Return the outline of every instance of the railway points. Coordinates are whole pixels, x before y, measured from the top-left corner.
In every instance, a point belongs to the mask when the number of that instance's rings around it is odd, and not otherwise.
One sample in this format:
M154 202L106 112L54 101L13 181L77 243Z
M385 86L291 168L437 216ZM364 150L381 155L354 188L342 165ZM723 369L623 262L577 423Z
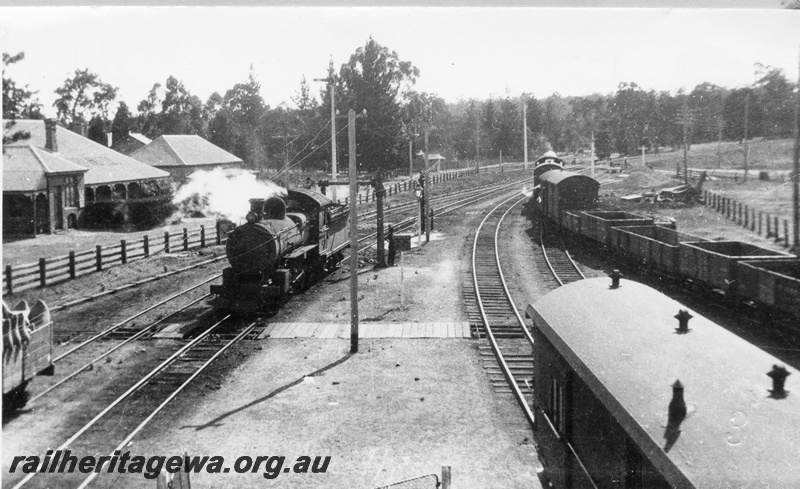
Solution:
M445 358L456 361L466 352L473 362L469 368L459 367L469 376L462 381L483 383L481 396L501 402L486 412L501 438L511 436L517 448L512 450L516 472L507 480L513 485L521 481L535 488L539 483L535 439L527 437L534 415L523 415L533 396L534 361L527 327L512 324L514 297L519 297L531 276L520 273L515 264L537 253L553 261L571 260L571 243L562 241L557 233L540 231L532 235L540 245L523 252L515 235L526 238L530 223L520 209L525 184L517 183L505 187L505 196L489 206L482 202L497 188L473 191L471 195L442 197L438 204L445 234L409 254L411 281L406 308L401 308L397 290L398 268L362 271L363 296L359 301L363 316L372 319L360 325L365 357L336 357L336 352L344 352L349 334L341 277L350 273L345 267L281 307L272 318L244 335L256 341L244 342L221 355L210 373L198 374L199 384L179 396L183 401L177 405L161 407L166 413L152 418L152 426L141 426L130 439L148 453L158 453L164 439L198 444L201 450L213 449L217 430L256 425L252 432L275 435L281 445L297 451L296 436L308 430L292 421L277 430L275 423L256 411L263 407L285 421L288 411L273 405L273 399L299 407L313 426L322 426L334 413L324 411L360 409L361 425L380 432L376 414L399 422L405 415L434 417L425 401L452 407L466 393L442 388L441 382L452 382L455 374L450 370L433 385L421 385L432 370L415 371L411 380L396 377L400 369L413 362L441 369ZM380 472L372 473L357 456L384 445L373 440L347 436L343 431L352 426L346 423L339 428L322 428L329 435L307 443L340 455L346 468L338 482L358 480L376 486L414 474L390 471L386 462L379 462ZM452 258L453 245L466 241L470 222L475 225L486 216L492 222L490 235L474 234L474 243L486 241L503 252L493 259L476 258L474 268ZM482 313L469 315L458 286L461 273L471 268L480 272L471 280L472 287L486 304ZM388 393L410 388L404 382L411 382L423 411L396 412L385 404L395 397ZM488 467L456 447L474 445L461 434L454 434L456 420L448 420L449 426L438 427L452 437L448 446L462 463ZM255 378L244 380L239 374L246 364L260 365L254 372L273 369L282 373L270 383L271 391L261 393ZM353 402L359 395L358 384L367 371L373 400ZM407 464L418 471L437 470L441 462L427 459ZM511 276L508 288L485 274L493 267ZM534 280L540 283L539 298L557 283L541 273ZM490 468L481 468L468 479L479 484L490 479ZM430 427L424 424L407 430L407 435L419 440ZM375 230L363 229L361 235L368 255ZM187 422L178 428L161 417L188 416ZM586 271L586 263L571 266L576 278ZM242 381L258 390L241 396ZM168 376L156 383L173 386L180 383ZM347 441L341 446L327 444L328 436ZM509 198L504 208L495 215L491 208ZM508 231L500 229L501 215L510 222ZM444 453L423 441L427 453ZM279 348L286 348L303 357L291 358ZM223 443L223 451L231 456L236 448ZM419 355L430 355L440 359L420 361ZM190 405L205 406L198 412L185 408ZM182 341L179 334L173 339L163 338L156 341ZM354 359L365 371L353 371ZM494 327L477 324L478 316ZM500 307L505 300L512 303L512 309ZM477 299L467 296L467 304L477 304ZM490 458L501 452L493 447ZM236 371L235 379L224 377ZM552 266L556 273L564 267Z

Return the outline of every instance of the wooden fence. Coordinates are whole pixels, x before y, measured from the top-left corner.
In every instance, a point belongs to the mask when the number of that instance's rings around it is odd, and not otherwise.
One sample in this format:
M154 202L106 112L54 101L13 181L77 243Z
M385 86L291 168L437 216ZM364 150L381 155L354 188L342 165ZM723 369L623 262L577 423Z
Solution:
M123 239L119 244L102 246L98 244L95 249L78 252L71 251L68 255L52 258L42 258L36 263L4 267L3 296L36 287L45 287L136 260L149 257L156 254L190 250L224 242L218 223L215 227L209 230L202 226L198 229L189 230L185 228L177 233L166 231L162 235L154 236L145 235L140 239L128 241Z
M781 244L785 248L790 248L790 228L788 219L782 219L775 215L758 210L740 202L705 189L703 196L705 205L715 210L726 218L741 226L767 238L774 238L775 242Z

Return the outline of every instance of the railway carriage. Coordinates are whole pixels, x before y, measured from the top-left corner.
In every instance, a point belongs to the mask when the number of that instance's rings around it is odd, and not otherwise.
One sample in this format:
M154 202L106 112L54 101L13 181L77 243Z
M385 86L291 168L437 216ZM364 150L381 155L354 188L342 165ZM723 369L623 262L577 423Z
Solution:
M335 203L320 193L304 189L292 189L283 197L258 198L250 199L250 211L247 215L247 223L237 227L229 233L226 248L227 257L231 266L223 270L223 284L211 286L211 293L218 296L218 308L238 313L262 312L279 303L293 293L302 289L336 266L341 261L343 249L348 245L349 218L345 207Z
M546 216L562 226L566 219L562 214L566 212L571 212L575 213L587 209L591 209L596 205L599 188L599 183L594 179L588 176L563 170L552 170L541 174L538 193L534 194L534 202L540 213Z
M799 378L797 370L653 289L638 283L624 280L618 288L610 288L608 278L581 280L554 290L526 309L532 321L534 341L534 434L545 475L557 487L641 488L694 487L800 487L800 473L793 469L800 451L800 399L793 391L791 380Z
M43 301L37 301L32 308L23 300L11 309L3 301L3 359L2 367L3 409L14 409L24 406L27 399L26 385L37 375L54 375L53 356L53 324L48 307Z

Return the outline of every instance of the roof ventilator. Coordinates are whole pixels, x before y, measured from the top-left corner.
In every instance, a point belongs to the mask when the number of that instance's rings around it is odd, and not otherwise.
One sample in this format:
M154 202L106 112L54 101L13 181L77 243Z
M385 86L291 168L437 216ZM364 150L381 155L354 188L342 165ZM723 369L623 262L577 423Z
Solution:
M770 397L781 399L786 397L787 393L784 388L786 378L791 374L784 366L773 365L772 370L766 374L772 378L773 386Z
M684 388L682 384L678 379L672 386L673 392L672 400L669 405L669 423L679 423L687 416L687 407L684 398Z
M689 332L688 324L689 320L694 317L686 310L681 309L678 314L674 316L679 322L679 326L676 330L677 334L685 334Z
M619 288L620 284L620 279L624 276L618 271L620 270L614 269L610 275L609 275L612 280L612 284L610 288L615 289Z

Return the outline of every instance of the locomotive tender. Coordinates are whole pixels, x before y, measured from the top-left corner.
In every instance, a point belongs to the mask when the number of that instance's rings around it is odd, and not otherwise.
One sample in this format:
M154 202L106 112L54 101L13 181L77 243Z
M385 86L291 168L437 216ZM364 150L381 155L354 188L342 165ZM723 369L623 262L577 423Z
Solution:
M605 211L596 209L600 183L588 176L561 170L551 170L540 174L540 181L528 205L543 219L554 224L559 228L594 242L627 260L636 266L647 269L663 277L686 283L713 294L718 294L731 303L744 303L756 304L768 311L774 310L800 319L800 259L792 255L737 241L708 241L656 224L653 218L618 210Z
M304 189L290 189L285 197L250 198L250 209L245 222L229 233L225 252L231 266L223 270L223 284L211 286L211 293L218 296L217 308L241 314L264 311L279 303L291 294L301 290L338 265L342 258L343 249L347 247L349 219L345 206L335 203L320 193Z
M558 488L596 487L605 488L764 487L800 487L800 474L794 469L800 448L800 400L788 382L799 377L797 370L652 288L626 280L614 289L605 277L578 281L556 289L528 307L525 314L532 320L534 343L534 435L545 475Z

